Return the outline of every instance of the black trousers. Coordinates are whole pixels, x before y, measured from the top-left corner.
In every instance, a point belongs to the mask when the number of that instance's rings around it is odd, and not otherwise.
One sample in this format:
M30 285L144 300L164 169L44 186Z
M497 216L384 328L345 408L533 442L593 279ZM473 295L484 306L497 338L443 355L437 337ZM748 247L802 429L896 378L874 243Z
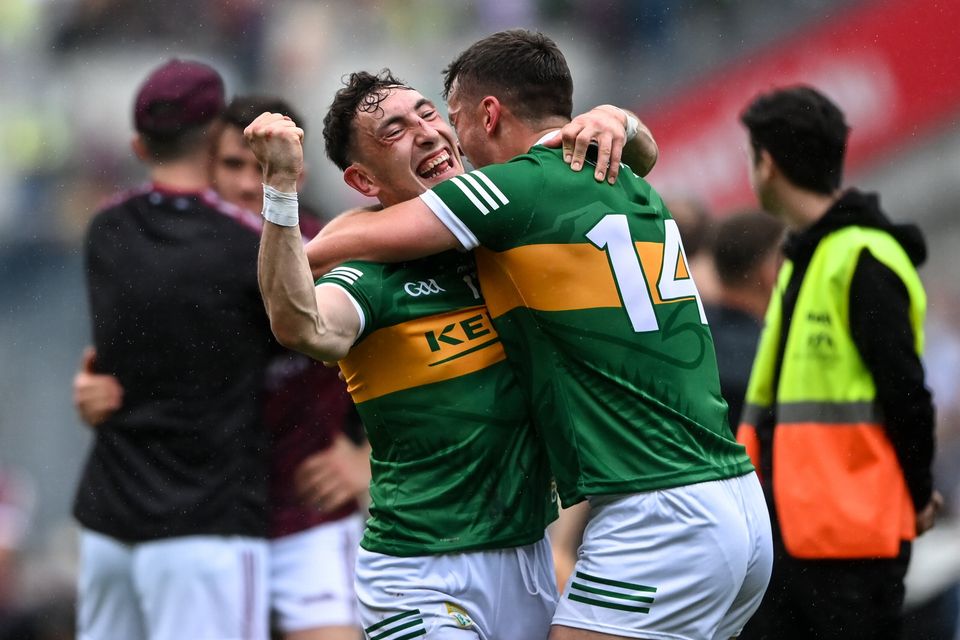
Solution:
M761 606L739 638L744 640L901 640L903 627L904 578L909 561L911 548L909 543L903 543L900 554L894 559L846 560L801 560L789 556L775 534L774 546L775 556L771 581Z

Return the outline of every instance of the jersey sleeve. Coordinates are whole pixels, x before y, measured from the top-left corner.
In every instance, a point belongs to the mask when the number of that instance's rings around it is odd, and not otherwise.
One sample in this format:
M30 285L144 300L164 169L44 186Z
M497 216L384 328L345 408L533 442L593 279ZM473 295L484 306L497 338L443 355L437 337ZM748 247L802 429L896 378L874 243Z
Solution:
M345 293L357 312L360 320L360 328L356 341L360 340L372 331L375 327L375 320L378 316L380 303L380 270L375 266L367 263L355 262L349 262L336 267L316 280L316 287L327 286L337 287Z
M531 156L521 156L507 163L492 165L447 180L420 196L424 202L460 242L464 248L469 250L481 245L496 249L524 231L529 225L544 183L543 167L537 159Z

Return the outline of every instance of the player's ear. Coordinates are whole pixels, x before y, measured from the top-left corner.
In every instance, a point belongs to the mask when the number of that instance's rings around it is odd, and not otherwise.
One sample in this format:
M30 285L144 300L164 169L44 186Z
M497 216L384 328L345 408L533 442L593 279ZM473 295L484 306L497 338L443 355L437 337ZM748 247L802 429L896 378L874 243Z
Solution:
M151 156L140 134L135 134L131 140L131 148L137 158L143 162L148 162L151 160Z
M502 113L502 106L498 99L494 96L488 95L481 100L479 107L482 112L482 123L486 132L490 134L494 132L499 124Z
M343 177L345 183L352 188L362 194L369 197L375 197L379 194L380 188L375 182L365 168L355 163L348 167L344 172Z
M771 155L766 149L760 149L759 153L756 157L755 171L758 178L764 182L768 181L772 177L778 173L779 169Z

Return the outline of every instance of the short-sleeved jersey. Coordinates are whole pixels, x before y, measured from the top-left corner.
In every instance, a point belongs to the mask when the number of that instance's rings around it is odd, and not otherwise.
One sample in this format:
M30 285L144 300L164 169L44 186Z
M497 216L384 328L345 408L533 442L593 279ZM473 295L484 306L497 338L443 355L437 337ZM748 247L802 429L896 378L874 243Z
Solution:
M545 441L563 502L567 505L591 495L641 492L742 475L753 468L726 425L726 405L720 393L714 347L696 288L686 269L679 232L657 192L626 168L615 185L595 182L591 171L571 172L557 151L538 145L507 163L489 166L444 182L420 197L468 249L475 247L479 276L490 314L532 406L532 414Z
M534 432L524 398L487 313L476 282L476 269L472 255L450 251L427 259L396 265L351 262L336 268L318 280L318 286L338 286L346 292L361 315L362 329L355 346L340 364L366 430L372 451L371 515L361 545L369 551L406 556L520 546L541 540L545 526L557 516L546 453Z

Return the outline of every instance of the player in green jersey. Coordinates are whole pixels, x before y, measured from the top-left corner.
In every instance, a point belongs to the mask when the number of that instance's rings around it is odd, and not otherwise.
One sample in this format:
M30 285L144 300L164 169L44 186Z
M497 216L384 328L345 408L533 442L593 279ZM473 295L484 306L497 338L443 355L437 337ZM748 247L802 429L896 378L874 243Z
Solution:
M439 184L417 198L373 215L359 214L311 247L314 254L335 262L348 256L386 260L409 259L452 248L476 249L480 280L490 314L527 395L565 505L588 499L592 510L576 567L554 619L551 638L558 640L597 638L729 638L737 635L760 601L769 578L771 559L769 519L752 466L725 426L726 406L720 394L713 344L696 287L687 270L679 232L657 192L628 170L612 185L564 170L561 154L541 143L570 120L572 83L565 61L554 43L541 34L517 30L495 34L466 49L447 69L445 81L450 117L465 153L479 169Z
M479 294L472 255L456 252L394 266L365 263L346 263L322 277L314 288L296 227L284 227L296 209L284 209L303 161L299 130L291 120L268 113L248 128L248 139L264 166L266 204L260 263L261 286L274 331L282 343L319 359L338 359L365 425L372 450L371 514L358 560L357 582L364 622L369 636L392 638L423 630L430 637L545 637L557 598L544 528L557 514L545 453L535 437L522 395ZM452 132L429 101L391 76L357 73L337 95L325 121L324 134L329 155L343 170L349 186L390 206L463 171Z

